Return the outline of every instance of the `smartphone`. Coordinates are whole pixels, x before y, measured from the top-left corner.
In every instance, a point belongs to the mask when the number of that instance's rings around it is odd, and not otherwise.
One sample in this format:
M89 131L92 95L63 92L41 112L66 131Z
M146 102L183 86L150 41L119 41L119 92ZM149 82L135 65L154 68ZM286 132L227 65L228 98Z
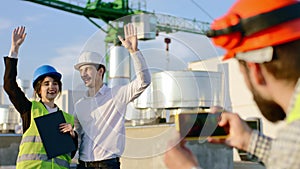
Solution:
M262 131L262 124L261 126L262 122L261 119L257 117L252 117L248 118L245 120L248 125L250 128L255 130Z
M175 117L175 122L176 130L179 131L181 137L185 137L187 141L188 140L196 140L205 139L210 136L210 137L221 138L226 138L228 134L222 126L221 128L218 124L220 117L221 113L211 113L203 112L193 113L189 112L187 113L181 112L183 113L176 114Z

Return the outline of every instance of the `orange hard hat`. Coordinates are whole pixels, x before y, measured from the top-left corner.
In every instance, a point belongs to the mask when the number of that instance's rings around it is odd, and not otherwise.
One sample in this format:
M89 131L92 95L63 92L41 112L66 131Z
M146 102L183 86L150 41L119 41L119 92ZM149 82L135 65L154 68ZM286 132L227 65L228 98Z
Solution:
M211 30L207 31L207 36L212 38L215 45L220 46L226 50L226 53L222 60L224 60L235 57L237 53L245 52L270 46L273 46L293 41L300 38L300 2L296 0L238 0L229 10L226 15L214 21L211 26Z

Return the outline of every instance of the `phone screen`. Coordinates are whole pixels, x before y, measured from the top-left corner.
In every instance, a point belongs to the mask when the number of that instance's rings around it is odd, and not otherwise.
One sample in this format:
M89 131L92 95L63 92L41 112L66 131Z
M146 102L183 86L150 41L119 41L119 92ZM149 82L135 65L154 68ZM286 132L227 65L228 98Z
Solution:
M218 126L218 122L220 117L220 113L214 113L216 114L208 113L183 113L177 115L177 129L179 129L180 135L183 137L194 140L194 139L198 139L202 137L206 137L210 136L217 137L223 137L225 138L227 134L223 127Z
M258 121L252 120L246 120L246 122L251 129L260 130L259 121L257 120Z

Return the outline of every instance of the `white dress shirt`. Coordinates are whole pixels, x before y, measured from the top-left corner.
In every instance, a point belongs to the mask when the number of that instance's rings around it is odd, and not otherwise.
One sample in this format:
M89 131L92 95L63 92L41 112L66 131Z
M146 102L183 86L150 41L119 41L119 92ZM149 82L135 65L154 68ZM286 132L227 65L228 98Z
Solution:
M75 120L75 128L79 134L81 141L79 151L79 159L83 161L98 161L122 156L125 145L125 116L127 104L136 98L148 87L151 82L150 72L142 55L139 51L131 55L132 57L137 78L127 85L110 88L105 85L103 85L94 97L88 97L87 95L80 99L75 105L75 110L74 114Z

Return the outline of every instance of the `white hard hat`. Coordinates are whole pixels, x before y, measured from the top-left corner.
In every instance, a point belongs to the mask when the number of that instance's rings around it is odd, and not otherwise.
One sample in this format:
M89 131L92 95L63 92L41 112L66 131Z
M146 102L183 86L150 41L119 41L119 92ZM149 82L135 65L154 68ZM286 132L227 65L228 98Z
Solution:
M104 60L104 59L99 53L90 51L84 51L80 54L77 64L74 65L74 68L77 70L79 70L80 67L87 64L92 64L101 65L99 64L105 65Z

